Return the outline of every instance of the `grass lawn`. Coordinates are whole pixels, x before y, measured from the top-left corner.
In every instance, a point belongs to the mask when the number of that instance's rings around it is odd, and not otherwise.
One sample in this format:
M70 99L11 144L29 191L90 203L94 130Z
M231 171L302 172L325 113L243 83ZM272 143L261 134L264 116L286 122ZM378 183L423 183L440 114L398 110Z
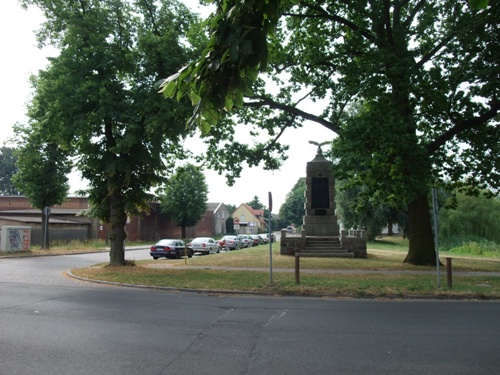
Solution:
M72 270L73 274L85 278L130 284L217 291L232 290L258 292L280 295L324 295L358 297L377 296L381 298L390 297L434 296L444 298L469 298L473 299L500 298L500 276L473 276L453 275L453 289L447 288L446 269L441 267L441 288L437 287L436 268L411 266L403 263L408 247L407 241L396 238L385 238L368 245L368 259L318 258L300 258L300 284L296 284L294 271L295 261L293 257L279 255L279 242L273 246L273 284L270 286L269 263L269 245L208 256L196 256L190 259L136 261L134 267L112 267L101 265L89 268ZM453 256L453 272L466 271L500 272L500 259L458 256ZM246 271L214 269L208 267L262 268L260 271ZM306 270L337 270L337 273L306 273ZM397 271L401 274L387 273L365 273L369 271ZM183 266L195 266L200 268L186 270ZM443 252L440 259L445 263L444 257L451 255ZM416 275L414 271L428 271Z

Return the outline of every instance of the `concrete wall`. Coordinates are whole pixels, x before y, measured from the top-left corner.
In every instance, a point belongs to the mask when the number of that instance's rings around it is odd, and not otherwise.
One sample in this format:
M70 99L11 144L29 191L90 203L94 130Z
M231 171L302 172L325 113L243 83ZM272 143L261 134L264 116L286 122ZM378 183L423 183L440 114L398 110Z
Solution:
M342 247L355 254L355 258L367 258L367 248L366 244L367 240L366 235L366 231L353 231L341 230L341 239Z

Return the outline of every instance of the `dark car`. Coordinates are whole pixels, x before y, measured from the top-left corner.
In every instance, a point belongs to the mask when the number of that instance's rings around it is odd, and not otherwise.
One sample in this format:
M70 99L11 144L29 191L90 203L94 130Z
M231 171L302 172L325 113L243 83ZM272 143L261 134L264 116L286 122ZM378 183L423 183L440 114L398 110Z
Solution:
M263 241L259 235L253 234L255 235L250 235L250 237L253 241L253 246L258 246L264 243L263 242Z
M218 242L220 243L222 247L226 249L226 251L233 250L237 250L241 248L242 244L238 237L233 235L226 235Z
M178 259L186 254L185 244L183 240L177 239L162 239L154 245L150 247L150 255L156 260L162 257L167 258L173 258ZM190 259L193 255L193 250L189 248L187 250L187 254Z

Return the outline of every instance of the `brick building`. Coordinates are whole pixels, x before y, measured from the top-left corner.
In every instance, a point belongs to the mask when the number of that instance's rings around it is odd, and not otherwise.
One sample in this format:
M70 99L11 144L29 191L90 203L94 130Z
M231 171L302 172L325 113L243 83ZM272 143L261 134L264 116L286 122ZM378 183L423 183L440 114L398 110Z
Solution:
M181 238L182 228L170 219L169 215L161 212L160 208L158 203L149 203L150 211L139 216L130 217L126 226L127 239L131 241L148 241L155 242L162 238ZM226 233L225 225L225 221L229 215L226 206L222 203L207 203L207 210L199 221L195 226L186 228L186 234L187 238L192 238L204 236L209 237L217 237ZM99 238L105 239L110 228L101 225L99 229Z
M49 221L50 241L88 240L96 238L105 239L110 229L98 221L85 215L85 210L89 209L88 199L84 197L68 197L63 204L52 207ZM181 238L181 228L169 219L168 214L161 213L158 203L150 203L150 212L130 217L126 226L127 237L128 241L148 241L155 242L159 239L168 237ZM41 229L42 214L40 210L33 208L26 197L20 196L0 196L0 226L31 226L31 245L40 245L43 240ZM225 234L225 220L228 216L228 211L223 203L207 203L207 210L196 226L187 228L187 238L193 238L199 236L208 236L213 237Z

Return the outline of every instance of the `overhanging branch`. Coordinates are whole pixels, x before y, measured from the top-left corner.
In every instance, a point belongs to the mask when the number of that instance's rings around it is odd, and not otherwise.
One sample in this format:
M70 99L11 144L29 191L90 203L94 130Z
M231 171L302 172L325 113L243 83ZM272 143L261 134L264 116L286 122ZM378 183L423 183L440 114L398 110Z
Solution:
M375 38L371 33L355 24L355 23L335 14L330 13L317 4L312 4L305 1L300 1L300 5L304 6L305 8L313 10L317 12L317 14L307 14L289 13L285 12L281 15L286 16L300 18L320 18L327 19L333 22L341 24L355 31L359 31L364 38L368 40L372 40Z
M337 134L340 134L341 130L340 128L331 122L321 117L308 113L297 108L293 106L280 103L276 102L269 98L258 98L258 101L245 102L243 106L257 108L267 106L276 109L284 111L298 117L315 122L323 126Z
M489 110L479 116L474 117L464 120L455 122L455 125L447 131L435 139L434 141L427 145L427 150L429 154L431 154L438 150L440 147L457 135L466 130L481 126L486 124L486 122L490 120L496 116L500 113L500 100L493 100Z

